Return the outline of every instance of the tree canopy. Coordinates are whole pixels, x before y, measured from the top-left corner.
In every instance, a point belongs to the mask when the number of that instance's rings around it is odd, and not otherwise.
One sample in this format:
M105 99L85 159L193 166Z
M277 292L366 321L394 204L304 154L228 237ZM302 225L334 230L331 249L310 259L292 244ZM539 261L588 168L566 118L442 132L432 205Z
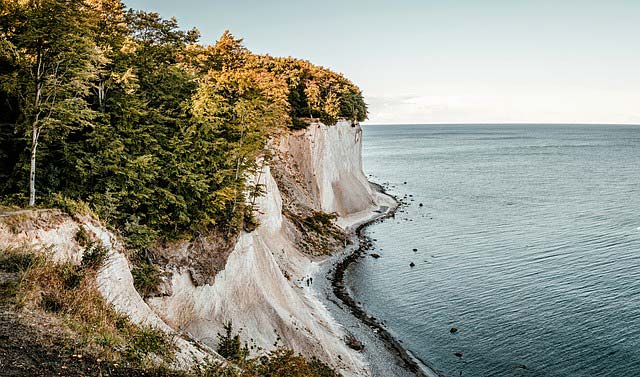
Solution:
M341 119L361 121L366 118L367 108L359 88L341 75L303 60L253 54L227 30L213 46L199 44L199 31L181 29L175 19L164 19L155 13L127 9L121 0L3 0L0 4L0 198L4 203L49 205L62 197L88 203L99 216L141 247L158 238L194 234L216 226L235 232L252 213L250 196L260 193L260 187L247 187L247 177L259 170L259 164L268 159L267 141L285 129L305 126L300 118L317 118L330 125Z

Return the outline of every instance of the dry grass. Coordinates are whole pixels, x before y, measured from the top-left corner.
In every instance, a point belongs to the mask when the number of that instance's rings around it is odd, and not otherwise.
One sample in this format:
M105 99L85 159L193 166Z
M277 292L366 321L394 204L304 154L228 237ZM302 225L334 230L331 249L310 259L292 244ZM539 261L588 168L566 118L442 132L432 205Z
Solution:
M4 217L0 219L0 222L6 226L10 233L15 235L20 233L23 229L23 225L30 217L30 215L26 213L17 213L19 214L14 214L10 216Z
M66 326L84 351L109 362L124 362L135 367L154 367L164 364L169 364L173 359L174 348L172 340L164 333L150 328L142 328L133 324L124 316L118 313L104 301L96 286L96 278L97 270L103 261L105 255L94 247L93 252L86 254L92 256L80 265L74 265L70 263L58 264L52 263L48 250L37 250L24 247L0 250L0 269L10 268L21 274L16 297L17 305L29 310L39 312L44 316L54 317Z

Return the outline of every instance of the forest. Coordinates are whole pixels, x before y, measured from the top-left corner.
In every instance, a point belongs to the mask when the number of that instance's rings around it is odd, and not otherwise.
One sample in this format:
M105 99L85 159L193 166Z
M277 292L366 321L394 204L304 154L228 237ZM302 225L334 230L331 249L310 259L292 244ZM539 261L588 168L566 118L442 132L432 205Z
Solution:
M1 0L0 5L0 204L23 207L87 208L125 238L133 249L143 249L160 239L187 237L215 228L234 235L252 218L251 197L261 193L261 187L247 187L247 177L270 160L269 140L284 132L305 127L313 117L331 126L339 120L364 121L368 112L360 90L342 75L299 59L252 54L241 41L226 30L214 45L201 44L199 30L181 28L176 19L164 19L156 13L128 9L120 0Z

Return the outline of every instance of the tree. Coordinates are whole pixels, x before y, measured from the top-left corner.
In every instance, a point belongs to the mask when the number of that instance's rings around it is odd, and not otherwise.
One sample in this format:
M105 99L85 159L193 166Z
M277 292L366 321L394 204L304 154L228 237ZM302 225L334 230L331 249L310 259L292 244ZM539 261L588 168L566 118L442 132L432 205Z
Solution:
M306 97L309 109L309 114L310 118L313 118L313 111L320 111L321 100L321 96L320 89L316 82L313 81L308 84L304 90Z
M327 96L323 108L323 115L320 119L327 124L331 125L336 124L340 115L340 102L337 96L331 91Z
M222 334L218 333L218 346L216 350L221 356L229 360L236 361L243 361L249 355L248 346L243 347L241 341L239 334L233 334L233 326L231 320L223 324L224 333Z
M264 152L268 139L276 133L288 120L287 92L285 83L267 71L239 69L228 71L211 71L202 81L193 99L191 111L199 128L207 131L203 139L208 141L209 146L204 148L204 153L210 154L213 149L217 152L217 163L209 165L217 167L210 173L216 183L211 184L216 196L215 202L219 211L225 213L226 221L231 222L238 218L239 208L243 201L247 177L245 173L253 171L259 157Z
M0 194L3 200L18 204L28 183L31 206L37 199L45 201L55 194L87 202L105 222L118 228L136 249L143 249L159 237L168 238L202 233L213 229L227 231L228 238L251 219L253 198L260 193L259 176L270 155L267 141L287 126L303 128L307 125L301 118L318 117L330 126L340 118L359 120L366 116L366 108L360 90L343 76L304 60L252 54L239 40L226 30L214 46L198 45L199 31L180 29L176 19L164 19L156 13L128 10L121 0L0 0Z
M97 74L97 78L92 88L95 96L99 111L106 112L106 97L113 86L124 83L127 84L129 80L135 80L131 67L124 68L120 63L123 55L126 55L126 48L123 52L123 48L127 40L129 30L126 20L126 6L119 0L87 0L90 6L90 10L95 18L95 40L97 45L104 54L107 63L98 70Z
M30 0L26 1L8 0L0 24L3 36L16 48L17 53L14 71L10 74L15 80L14 93L18 99L19 119L31 136L29 179L29 206L35 205L37 155L39 143L43 132L57 133L61 136L70 129L91 121L93 114L85 99L95 78L98 67L105 63L103 55L92 39L93 32L86 4L81 0ZM5 74L1 81L8 80Z

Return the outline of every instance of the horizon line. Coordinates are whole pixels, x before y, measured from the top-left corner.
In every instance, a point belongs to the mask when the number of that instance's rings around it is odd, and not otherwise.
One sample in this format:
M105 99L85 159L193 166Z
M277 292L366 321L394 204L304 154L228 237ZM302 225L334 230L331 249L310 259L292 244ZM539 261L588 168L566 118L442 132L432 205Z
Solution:
M579 122L573 123L569 122L446 122L428 123L430 122L422 123L379 123L359 122L364 126L391 125L593 125L616 126L640 126L640 123L619 123L583 122Z

